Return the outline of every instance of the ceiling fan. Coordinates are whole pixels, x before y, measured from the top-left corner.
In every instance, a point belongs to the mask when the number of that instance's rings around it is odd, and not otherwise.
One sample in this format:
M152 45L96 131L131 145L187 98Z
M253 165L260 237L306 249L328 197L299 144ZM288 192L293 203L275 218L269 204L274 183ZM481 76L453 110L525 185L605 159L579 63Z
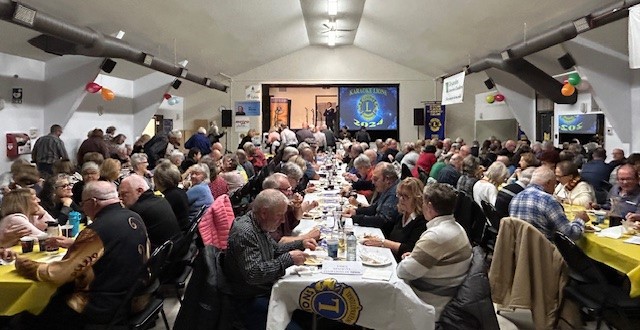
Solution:
M338 29L336 24L334 23L333 23L330 25L323 23L322 26L323 26L327 29L324 31L319 32L322 34L325 34L331 32L351 32L356 30L354 29Z

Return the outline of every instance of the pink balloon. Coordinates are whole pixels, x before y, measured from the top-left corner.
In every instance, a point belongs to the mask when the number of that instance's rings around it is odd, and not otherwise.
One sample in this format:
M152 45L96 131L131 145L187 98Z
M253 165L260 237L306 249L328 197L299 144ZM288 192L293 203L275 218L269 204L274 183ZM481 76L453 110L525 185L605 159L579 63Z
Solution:
M94 82L90 82L86 84L85 89L87 92L92 93L96 93L102 89L102 86Z
M495 101L500 102L504 101L505 98L504 95L500 94L496 94L495 97Z
M167 100L171 99L172 95L168 93L165 93L163 96L164 99Z

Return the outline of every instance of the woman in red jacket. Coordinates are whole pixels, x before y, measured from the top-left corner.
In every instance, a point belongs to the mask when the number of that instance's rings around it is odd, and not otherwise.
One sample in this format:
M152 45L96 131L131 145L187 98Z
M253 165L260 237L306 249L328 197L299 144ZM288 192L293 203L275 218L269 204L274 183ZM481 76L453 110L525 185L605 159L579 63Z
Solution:
M429 174L432 166L437 160L435 155L436 147L432 145L427 145L420 154L415 167L412 170L412 175L417 178L419 177L418 167L426 173Z

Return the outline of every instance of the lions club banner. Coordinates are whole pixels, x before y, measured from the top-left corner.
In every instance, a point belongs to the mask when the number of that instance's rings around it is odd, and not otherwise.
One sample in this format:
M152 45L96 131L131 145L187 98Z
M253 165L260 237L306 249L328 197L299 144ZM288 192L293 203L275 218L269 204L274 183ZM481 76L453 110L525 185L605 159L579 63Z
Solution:
M441 140L445 139L445 105L443 105L439 102L428 102L425 106L426 121L425 122L425 138L430 139L435 137Z

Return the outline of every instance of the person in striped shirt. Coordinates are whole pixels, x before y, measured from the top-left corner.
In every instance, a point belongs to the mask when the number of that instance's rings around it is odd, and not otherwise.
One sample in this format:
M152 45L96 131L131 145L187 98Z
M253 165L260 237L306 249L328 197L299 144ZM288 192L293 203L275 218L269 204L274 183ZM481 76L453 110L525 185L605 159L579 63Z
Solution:
M402 255L402 259L397 268L397 276L407 282L421 299L435 308L436 321L447 303L454 297L467 274L472 259L472 248L468 238L462 226L457 223L453 215L456 199L456 193L452 187L446 184L435 183L424 186L422 212L427 221L426 230L421 236L412 251Z

